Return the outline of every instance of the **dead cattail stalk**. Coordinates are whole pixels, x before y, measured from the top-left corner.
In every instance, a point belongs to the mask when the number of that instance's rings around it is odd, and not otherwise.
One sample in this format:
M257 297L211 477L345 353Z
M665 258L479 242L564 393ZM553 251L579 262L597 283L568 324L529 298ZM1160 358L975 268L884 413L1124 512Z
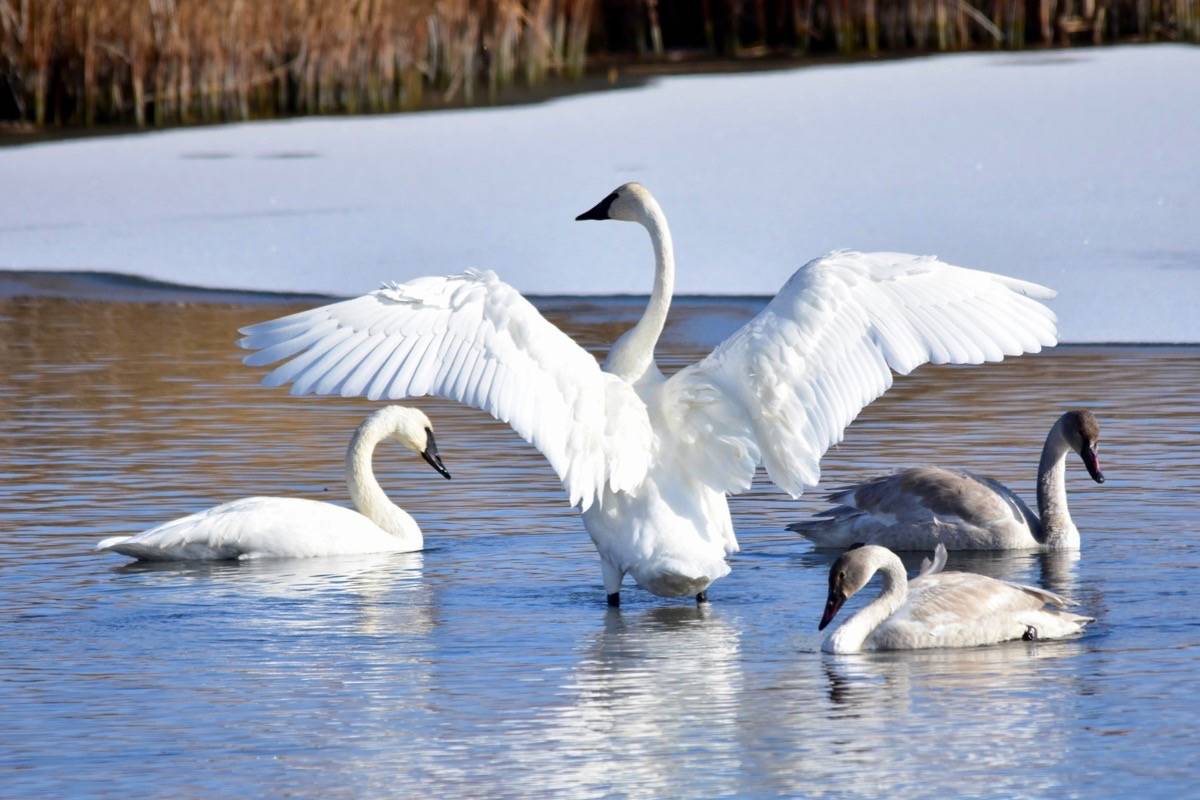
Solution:
M955 50L981 46L1023 47L1027 37L1046 43L1086 35L1091 42L1132 35L1200 42L1200 0L1038 0L1026 22L1026 0L941 0L701 0L695 29L660 0L0 0L0 120L22 120L40 125L121 122L158 125L284 115L409 109L433 102L475 102L485 90L491 100L518 81L533 85L558 76L579 77L591 56L604 49L611 23L595 36L593 23L622 13L633 16L622 30L634 33L611 43L629 54L660 58L679 48L701 48L715 56L807 51Z

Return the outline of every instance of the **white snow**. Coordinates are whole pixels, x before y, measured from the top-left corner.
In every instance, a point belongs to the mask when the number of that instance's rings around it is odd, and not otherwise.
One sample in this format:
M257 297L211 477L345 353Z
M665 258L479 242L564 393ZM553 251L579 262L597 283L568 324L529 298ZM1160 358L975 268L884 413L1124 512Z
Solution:
M1062 292L1055 303L1065 341L1200 341L1200 47L1164 45L1046 52L978 54L761 73L663 78L644 88L580 95L532 106L373 117L316 119L211 127L0 149L0 268L116 271L195 285L348 294L372 289L382 282L484 266L529 293L646 293L651 282L651 256L643 233L631 226L572 221L624 180L639 179L659 196L675 232L681 293L771 294L805 260L834 248L881 249L937 254L945 260L1046 283Z

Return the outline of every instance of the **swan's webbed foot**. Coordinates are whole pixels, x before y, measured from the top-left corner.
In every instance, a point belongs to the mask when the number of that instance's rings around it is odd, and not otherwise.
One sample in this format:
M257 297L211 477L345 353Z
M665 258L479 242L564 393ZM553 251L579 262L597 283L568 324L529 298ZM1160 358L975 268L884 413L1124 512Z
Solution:
M620 607L620 593L618 592L608 593L606 598L608 607Z
M1036 641L1039 637L1038 632L1036 627L1029 625L1021 637L1023 641Z
M701 604L708 603L709 599L706 590L699 592L696 596L696 600L697 604Z

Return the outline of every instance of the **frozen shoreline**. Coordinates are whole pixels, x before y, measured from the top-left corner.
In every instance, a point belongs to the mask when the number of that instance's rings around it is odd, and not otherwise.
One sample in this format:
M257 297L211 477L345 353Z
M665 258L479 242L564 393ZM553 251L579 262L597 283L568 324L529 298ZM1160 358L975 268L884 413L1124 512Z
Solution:
M630 226L578 224L571 220L621 181L639 179L654 189L668 213L676 240L680 294L771 295L805 260L837 247L935 253L947 261L1039 281L1055 288L1064 342L1184 342L1200 340L1192 308L1200 295L1200 171L1194 148L1200 131L1200 47L1139 46L1063 52L976 54L771 72L661 78L642 88L568 97L540 105L379 117L302 119L40 144L0 150L0 180L11 189L0 194L0 269L105 270L189 285L291 293L354 294L388 281L485 266L530 294L645 294L652 268L643 233Z

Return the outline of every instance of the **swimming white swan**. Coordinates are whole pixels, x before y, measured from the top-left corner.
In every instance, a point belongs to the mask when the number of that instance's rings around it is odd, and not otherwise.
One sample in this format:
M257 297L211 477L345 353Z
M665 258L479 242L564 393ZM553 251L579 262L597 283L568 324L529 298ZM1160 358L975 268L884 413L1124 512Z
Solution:
M423 533L410 515L390 501L375 479L371 465L375 445L390 438L418 453L445 478L451 478L438 453L431 424L425 414L416 409L388 406L371 413L354 433L346 453L346 481L356 511L329 503L299 498L253 497L234 501L160 525L135 536L117 536L101 540L96 549L152 561L240 559L270 557L298 558L367 553L416 551L423 548Z
M604 366L546 319L521 295L490 272L420 278L348 300L242 329L247 365L262 365L288 359L263 379L270 386L292 383L291 392L391 398L437 395L478 407L510 425L544 454L564 484L599 552L608 601L615 606L624 574L657 596L698 595L729 570L725 556L738 550L725 495L747 490L760 463L778 486L796 496L819 481L819 459L864 406L891 386L893 369L904 374L924 363L977 363L1041 349L1056 342L1054 314L1035 300L1055 293L1035 284L904 254L839 252L812 261L797 271L766 308L699 362L666 378L655 365L654 349L667 317L674 284L674 250L664 213L646 188L630 182L576 219L633 221L648 230L657 263L653 289L643 317L613 345Z
M826 498L839 505L819 514L820 518L787 526L814 542L818 547L842 549L855 542L877 544L897 550L925 550L941 544L952 550L1077 549L1081 539L1068 510L1065 483L1065 463L1068 452L1078 453L1094 482L1104 483L1098 457L1099 425L1091 411L1080 410L1064 413L1049 430L1041 455L1037 481L1038 515L1034 514L1014 492L996 481L969 472L930 467L909 468L837 490Z
M828 597L818 630L824 630L847 599L864 587L878 570L884 575L881 595L832 631L823 642L822 649L830 653L855 653L867 650L906 650L946 647L970 647L1020 639L1055 639L1078 633L1092 618L1044 607L1049 604L1062 608L1072 604L1063 597L1044 590L966 572L942 572L948 553L939 543L932 564L926 559L918 576L909 581L901 560L888 549L875 545L857 545L839 557L830 569Z

